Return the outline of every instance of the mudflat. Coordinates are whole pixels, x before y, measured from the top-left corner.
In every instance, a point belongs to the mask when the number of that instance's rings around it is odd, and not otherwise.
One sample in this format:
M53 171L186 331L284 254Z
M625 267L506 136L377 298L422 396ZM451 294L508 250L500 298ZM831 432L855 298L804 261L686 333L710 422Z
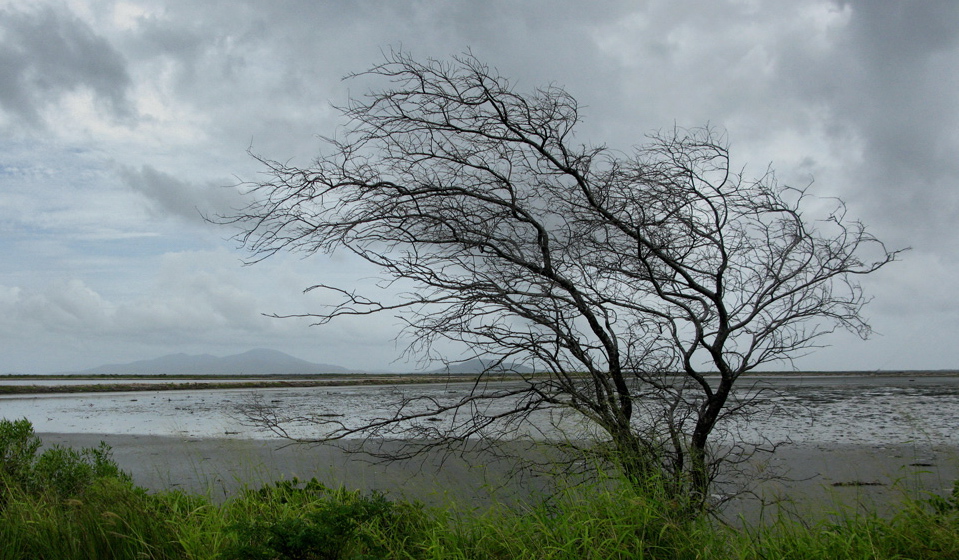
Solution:
M479 507L492 501L537 500L537 494L550 491L546 479L534 477L510 479L508 462L485 456L446 456L436 453L414 460L378 464L331 446L291 445L285 441L217 438L186 438L140 435L40 433L44 443L88 448L102 441L111 446L117 463L134 477L137 484L151 490L180 489L208 494L215 500L225 499L243 487L253 487L283 479L315 477L328 485L386 492L389 496L423 500L438 505L448 500ZM860 504L880 513L893 513L903 496L922 497L929 493L948 495L959 476L959 446L920 444L877 445L823 444L782 445L775 453L753 456L742 475L718 491L746 486L752 491L729 502L726 516L754 519L776 514L778 504L795 513L813 515Z
M369 491L375 490L397 497L416 499L430 503L442 503L449 498L466 503L486 503L494 499L532 495L546 485L526 477L516 480L509 480L510 462L490 457L448 455L436 452L411 460L383 462L330 445L291 444L282 440L231 438L184 438L168 436L142 435L38 433L46 446L56 444L75 447L95 447L102 441L111 446L114 459L123 470L131 474L137 484L150 490L166 490L177 489L208 494L215 500L221 500L244 488L253 488L280 480L316 478L325 484Z
M746 495L731 501L727 514L735 516L742 514L751 520L783 512L802 515L807 518L819 518L826 514L876 512L882 515L891 515L897 511L904 498L926 499L932 494L947 496L952 492L955 481L959 480L959 447L951 445L913 444L880 445L807 443L783 446L770 455L756 457L752 472L752 495ZM765 472L774 476L763 480Z

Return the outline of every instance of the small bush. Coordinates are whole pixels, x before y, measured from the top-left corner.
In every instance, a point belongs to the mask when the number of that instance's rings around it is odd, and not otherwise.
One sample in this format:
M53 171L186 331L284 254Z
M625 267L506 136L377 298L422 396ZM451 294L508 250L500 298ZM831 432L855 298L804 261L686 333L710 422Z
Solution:
M14 487L27 494L36 496L45 495L58 500L78 497L98 479L109 478L132 484L132 478L121 470L111 457L111 448L102 441L98 447L77 450L55 445L37 455L42 443L35 434L31 423L25 419L14 421L2 419L0 423L0 482L8 490Z
M0 481L7 483L16 483L21 482L28 478L37 452L43 443L35 434L32 425L27 419L13 421L5 419L0 419Z
M162 501L133 485L131 477L121 471L110 455L110 447L103 443L95 448L76 449L54 446L38 454L42 444L28 420L9 421L0 419L0 560L21 560L43 558L62 560L100 558L120 559L165 558L184 558L174 524L170 523Z
M114 479L125 482L133 482L127 473L122 472L111 458L111 448L102 441L98 447L78 450L59 446L54 446L44 451L37 459L33 467L32 488L34 493L49 492L60 498L79 496L97 480L105 478Z
M313 479L301 486L296 479L266 486L248 494L246 498L260 501L259 516L242 519L228 528L235 540L226 552L225 557L248 560L286 559L293 560L331 560L377 558L382 557L385 549L376 535L383 535L377 529L394 524L400 510L382 494L376 493L365 496L357 492L330 489Z

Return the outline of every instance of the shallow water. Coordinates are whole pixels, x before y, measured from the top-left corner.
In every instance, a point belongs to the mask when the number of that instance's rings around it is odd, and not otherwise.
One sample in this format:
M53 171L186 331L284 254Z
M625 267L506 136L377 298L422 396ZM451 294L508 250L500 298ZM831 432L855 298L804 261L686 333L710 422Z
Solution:
M0 416L11 419L27 417L39 432L136 434L192 437L272 438L272 434L245 424L237 409L254 401L282 412L346 420L369 419L385 414L384 405L413 395L448 402L470 390L471 384L454 384L172 391L49 395L0 396ZM762 383L751 417L729 425L737 440L750 442L790 440L799 443L901 444L906 443L959 444L959 376L896 377L874 376L788 376L778 376ZM309 436L314 427L302 425L295 434ZM549 424L547 415L541 414L532 420L542 426Z
M950 376L906 377L893 378L869 376L838 379L805 377L801 382L773 385L774 392L759 403L759 413L743 429L747 440L755 440L762 432L774 440L792 439L798 443L902 444L910 443L959 444L959 378Z

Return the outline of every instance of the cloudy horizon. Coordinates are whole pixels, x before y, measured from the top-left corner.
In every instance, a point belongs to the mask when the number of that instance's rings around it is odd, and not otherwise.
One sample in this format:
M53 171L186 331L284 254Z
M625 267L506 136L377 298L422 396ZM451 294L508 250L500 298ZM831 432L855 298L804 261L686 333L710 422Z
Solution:
M868 342L840 332L824 341L832 345L795 361L804 370L959 369L959 301L951 287L959 271L959 96L959 3L875 1L612 1L448 2L417 0L356 2L296 1L269 4L255 1L71 0L0 0L0 372L51 373L179 353L227 355L265 346L303 359L358 369L410 370L394 319L348 318L323 327L308 327L309 320L269 318L317 310L323 296L302 290L317 283L352 286L375 281L375 271L346 255L280 255L249 267L227 228L203 220L243 204L234 187L263 171L248 153L307 166L321 145L317 135L335 135L345 123L334 108L377 84L341 78L380 62L390 48L441 60L468 50L526 91L548 84L561 85L579 101L584 119L575 140L627 151L655 130L710 124L727 132L734 166L755 177L772 167L781 183L809 187L816 196L840 198L890 249L912 247L899 261L860 281L873 300L864 311L876 333Z

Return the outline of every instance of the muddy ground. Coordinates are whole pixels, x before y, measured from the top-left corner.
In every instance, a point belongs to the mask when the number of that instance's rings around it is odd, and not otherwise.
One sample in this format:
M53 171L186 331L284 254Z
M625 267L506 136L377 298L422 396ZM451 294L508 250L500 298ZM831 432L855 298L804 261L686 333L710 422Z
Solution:
M103 441L112 446L115 460L134 477L137 484L153 490L178 489L206 493L219 502L241 489L283 479L316 477L328 485L382 491L394 497L420 500L440 506L451 500L468 507L483 507L494 501L509 502L534 501L553 490L547 477L511 477L508 463L487 456L445 457L435 454L420 460L378 464L329 446L285 445L279 441L102 434L40 434L45 443L87 447ZM749 493L732 500L726 508L726 518L746 517L751 521L776 514L778 506L806 517L837 511L844 505L855 509L859 503L888 515L904 496L923 497L929 492L948 494L959 475L959 450L956 446L825 444L784 445L771 455L756 455L749 465L748 473L716 492L749 489Z

